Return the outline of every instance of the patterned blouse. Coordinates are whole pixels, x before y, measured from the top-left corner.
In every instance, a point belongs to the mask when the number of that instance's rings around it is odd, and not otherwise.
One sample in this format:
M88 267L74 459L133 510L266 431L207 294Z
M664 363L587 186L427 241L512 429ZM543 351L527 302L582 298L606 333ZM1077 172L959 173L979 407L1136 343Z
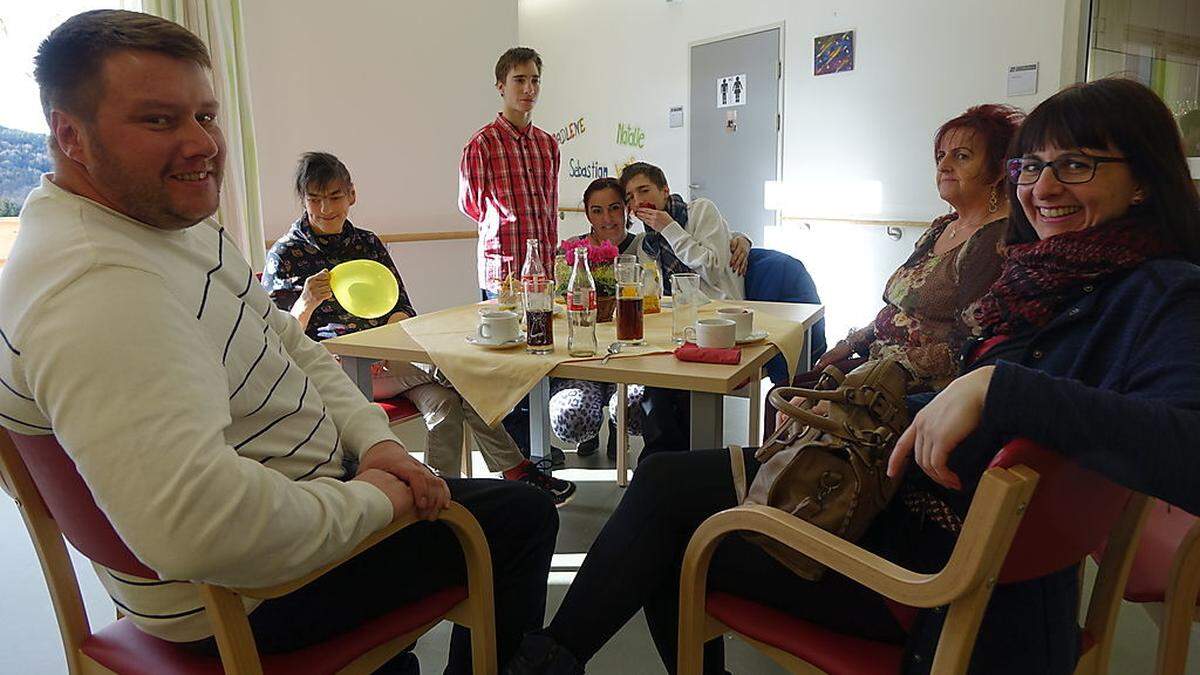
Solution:
M335 334L345 334L385 325L390 315L400 310L411 316L417 315L407 295L402 279L383 242L372 232L354 227L348 219L340 233L327 235L317 234L308 223L307 216L303 214L269 250L261 282L276 305L288 312L300 296L306 279L324 269L330 269L343 262L360 259L374 260L389 268L395 276L399 285L399 298L394 309L377 319L364 319L350 314L332 297L319 305L312 314L305 333L311 338L318 339Z
M960 352L966 340L979 332L963 319L1000 274L1005 218L999 218L984 225L962 244L940 254L932 253L940 234L959 216L953 213L937 218L918 241L913 254L888 280L883 297L886 304L868 328L851 334L849 340L856 352L875 358L894 356L914 375L914 389L943 389L958 373Z

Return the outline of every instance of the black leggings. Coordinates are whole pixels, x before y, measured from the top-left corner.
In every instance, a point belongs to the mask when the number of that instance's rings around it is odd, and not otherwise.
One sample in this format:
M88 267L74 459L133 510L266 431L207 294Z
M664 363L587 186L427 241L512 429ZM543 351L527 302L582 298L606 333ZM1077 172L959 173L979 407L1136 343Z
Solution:
M419 522L406 528L290 595L261 603L248 617L259 651L266 653L287 652L317 643L439 589L466 583L466 572L461 549L451 530L441 523ZM551 501L538 489L521 482L480 479L446 479L453 497L476 517L489 543L493 567L498 658L502 667L510 659L524 634L543 625L548 577L558 526L558 514ZM471 673L470 630L456 625L452 635L447 673ZM198 651L216 654L213 638L193 644Z
M656 647L668 672L676 672L679 581L682 559L689 539L704 519L736 504L728 449L656 454L640 463L630 487L591 549L547 631L582 663L590 659L640 608L644 610ZM827 572L819 583L803 580L758 547L735 535L722 542L714 556L708 576L709 587L764 604L840 632L901 645L907 636L880 596L837 573ZM724 673L723 641L716 638L705 646L705 673ZM759 466L751 449L744 451L749 482Z

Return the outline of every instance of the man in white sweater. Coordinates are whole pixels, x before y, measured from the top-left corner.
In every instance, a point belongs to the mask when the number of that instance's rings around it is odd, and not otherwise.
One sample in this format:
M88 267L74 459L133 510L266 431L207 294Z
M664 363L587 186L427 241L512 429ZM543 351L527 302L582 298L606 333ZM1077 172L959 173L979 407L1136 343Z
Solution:
M744 299L744 277L730 266L730 241L732 236L727 223L711 200L699 198L689 203L670 191L665 175L659 167L639 161L622 169L620 181L628 209L645 224L646 232L639 256L657 260L663 272L664 288L668 291L671 274L692 272L699 275L703 292L709 297L736 300ZM642 400L644 445L639 462L658 452L687 450L689 446L690 408L689 393L685 390L645 387Z
M669 292L670 274L693 272L700 276L702 291L711 298L744 300L744 269L737 271L731 265L731 241L733 236L726 221L711 200L702 197L686 203L679 194L672 194L663 171L659 167L643 162L636 162L625 167L621 172L620 181L628 210L644 224L646 231L639 256L657 260L663 272L664 285Z
M55 434L119 535L139 559L166 580L195 580L242 587L266 586L296 578L345 555L370 533L409 511L431 521L452 497L470 509L486 532L494 560L499 657L503 664L523 632L540 626L558 519L551 501L528 484L494 481L442 480L411 457L390 431L385 414L362 396L324 349L307 338L294 318L274 307L228 235L211 218L218 204L225 152L206 48L199 39L174 23L139 13L102 10L76 15L54 30L41 46L34 66L51 135L54 169L29 196L22 211L20 232L0 280L0 424L18 434ZM286 651L309 645L464 578L462 555L453 536L440 524L424 522L410 527L290 597L246 606L258 645L265 651ZM116 604L145 632L215 653L210 626L193 585L131 578L97 566L99 577ZM457 628L451 647L450 671L469 670L469 635Z

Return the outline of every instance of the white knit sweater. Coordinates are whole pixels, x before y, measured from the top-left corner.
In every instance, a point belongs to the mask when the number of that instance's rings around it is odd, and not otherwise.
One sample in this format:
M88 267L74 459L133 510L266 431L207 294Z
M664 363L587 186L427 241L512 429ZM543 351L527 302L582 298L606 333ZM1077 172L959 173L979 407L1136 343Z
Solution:
M97 503L134 554L164 580L195 580L246 587L265 586L296 578L343 555L392 517L390 502L380 490L363 482L344 482L343 456L355 457L378 441L394 439L382 410L365 399L324 349L307 338L293 317L275 308L232 241L211 220L180 231L158 230L57 187L48 175L28 198L22 212L18 238L0 278L0 424L23 435L54 433L75 463ZM146 632L174 641L197 640L212 634L194 586L176 581L148 583L96 566L100 579L116 603Z

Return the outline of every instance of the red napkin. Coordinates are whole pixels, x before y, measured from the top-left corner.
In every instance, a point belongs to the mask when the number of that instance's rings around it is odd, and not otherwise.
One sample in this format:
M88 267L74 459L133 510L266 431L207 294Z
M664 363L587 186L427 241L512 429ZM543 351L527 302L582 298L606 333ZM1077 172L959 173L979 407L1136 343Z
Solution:
M692 342L688 342L674 350L675 357L683 361L697 362L730 365L736 365L740 363L741 349L736 347L732 348L701 348Z

